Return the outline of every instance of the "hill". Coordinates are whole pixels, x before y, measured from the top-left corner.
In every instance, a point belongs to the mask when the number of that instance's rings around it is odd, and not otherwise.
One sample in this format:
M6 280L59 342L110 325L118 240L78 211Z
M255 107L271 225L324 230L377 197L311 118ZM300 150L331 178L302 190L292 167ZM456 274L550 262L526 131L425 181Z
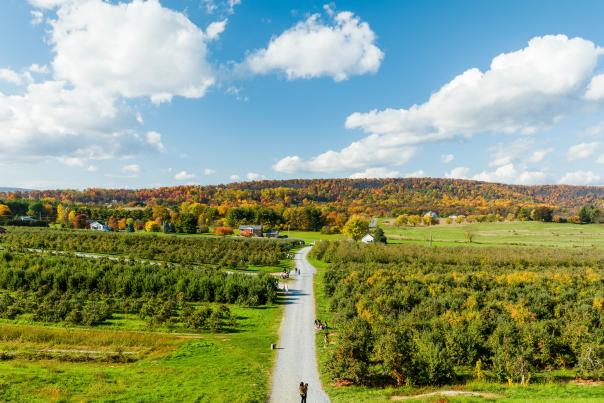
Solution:
M575 211L582 205L593 204L604 208L604 187L588 186L548 185L528 186L481 182L468 180L431 178L395 178L391 179L318 179L270 180L207 186L182 186L132 190L128 189L110 189L92 188L84 190L53 190L22 192L18 191L3 195L5 198L52 199L58 201L80 204L166 205L176 205L186 201L195 201L214 206L264 205L285 207L308 205L325 206L354 213L387 215L395 213L436 210L441 214L462 214L506 213L521 206L549 205L563 212Z

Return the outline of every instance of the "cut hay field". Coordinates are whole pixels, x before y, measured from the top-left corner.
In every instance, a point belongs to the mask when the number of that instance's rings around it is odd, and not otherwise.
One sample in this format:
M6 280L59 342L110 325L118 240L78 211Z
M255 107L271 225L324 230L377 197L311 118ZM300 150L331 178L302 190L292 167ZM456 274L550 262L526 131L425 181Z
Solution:
M513 246L578 247L604 248L604 225L598 224L583 225L534 222L506 222L459 224L443 224L426 227L422 226L414 227L409 226L401 227L395 226L392 218L380 219L380 224L388 238L389 243L411 243L429 245L431 237L433 245L450 246L461 246L465 245L480 246ZM472 243L467 239L470 233L472 237Z

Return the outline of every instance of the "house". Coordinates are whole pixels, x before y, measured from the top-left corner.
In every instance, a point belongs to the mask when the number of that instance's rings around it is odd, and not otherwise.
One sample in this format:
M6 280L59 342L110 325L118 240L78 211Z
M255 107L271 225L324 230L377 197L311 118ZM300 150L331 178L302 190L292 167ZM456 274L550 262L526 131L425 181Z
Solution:
M263 237L262 236L262 225L240 225L239 227L240 235L247 236Z
M4 228L0 227L0 235L2 234L6 234L7 232L8 231Z
M34 218L29 216L20 216L19 219L20 221L25 222L35 222L38 221Z
M279 231L272 229L268 230L267 231L265 234L266 237L271 238L279 238L280 234L279 235Z
M436 212L430 211L424 214L425 217L428 216L432 218L434 220L438 219L438 214Z
M370 243L374 243L375 241L375 240L374 236L370 234L366 234L361 240L362 242L367 244Z
M110 231L109 227L108 226L97 221L94 221L90 223L90 229L93 230L106 232Z
M372 229L373 229L377 228L378 224L378 220L377 218L373 218L370 222L369 224L369 228Z

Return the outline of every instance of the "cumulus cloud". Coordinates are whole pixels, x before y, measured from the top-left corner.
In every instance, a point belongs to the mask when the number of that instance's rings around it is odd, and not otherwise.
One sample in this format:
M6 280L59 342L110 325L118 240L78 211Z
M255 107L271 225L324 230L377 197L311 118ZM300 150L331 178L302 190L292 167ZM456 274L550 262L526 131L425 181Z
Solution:
M540 162L548 155L552 152L554 151L554 149L550 147L551 148L540 149L533 151L529 157L527 158L527 162L531 163L535 163Z
M471 178L479 181L505 183L520 184L530 185L531 184L545 183L547 177L546 173L542 171L520 171L511 163L500 166L494 171L489 172L485 171L475 175Z
M600 54L593 42L580 38L569 38L563 34L532 38L524 49L501 54L492 59L489 69L483 72L477 68L467 70L434 92L426 102L414 105L406 109L389 109L353 113L347 117L345 124L348 129L360 129L369 135L350 146L361 145L369 149L371 155L381 154L392 155L402 148L422 143L447 140L459 137L465 138L484 133L519 134L531 134L552 127L565 116L578 113L588 108L590 101L585 99L584 94L591 79ZM287 172L308 170L309 164L300 163L300 157L287 157L274 166L278 171ZM355 162L350 161L345 166L355 165L356 169L369 167L373 158L364 161L360 154ZM492 166L509 165L511 159L502 158ZM316 159L334 152L320 154Z
M206 90L214 81L212 70L207 60L206 42L211 38L182 14L161 6L158 0L113 3L100 0L29 0L39 13L55 13L46 19L49 25L48 42L54 55L50 66L34 64L21 73L6 69L0 69L0 79L24 87L19 94L7 95L0 92L0 155L4 159L10 161L78 158L85 162L91 160L128 157L137 153L166 151L160 134L154 131L141 134L132 129L136 122L143 124L141 113L132 111L126 102L130 98L147 97L154 102L168 101L174 96L197 98L203 96ZM32 74L41 75L50 73L53 78L38 82L32 78ZM216 25L211 30L216 36L221 28Z
M79 88L104 88L107 92L125 97L149 97L156 103L170 100L175 95L191 98L200 98L215 81L210 65L206 59L207 54L206 41L211 39L183 14L161 6L158 0L134 0L129 3L113 4L99 0L70 2L33 2L58 4L57 19L52 21L49 41L55 53L53 64L55 79L66 81Z
M251 181L256 181L266 179L266 177L265 176L258 173L253 172L249 172L246 174L246 178Z
M585 143L580 143L572 146L568 149L567 154L567 159L570 161L589 158L593 155L600 146L600 142L587 142Z
M240 180L240 176L235 174L231 175L229 179L231 180L229 181L236 182Z
M209 168L205 168L204 171L204 175L206 176L210 176L215 174L217 172L213 169Z
M337 13L329 12L326 21L318 14L313 15L277 36L272 38L266 48L254 51L248 56L241 67L255 74L266 74L273 71L279 71L285 73L288 79L306 79L320 77L330 77L336 81L346 80L351 76L377 72L379 68L384 54L375 44L376 36L368 24L349 11L344 11Z
M187 172L188 171L185 170L178 172L174 177L175 180L183 181L184 180L190 180L195 178L196 176L195 174Z
M122 172L130 174L135 175L139 174L141 171L141 167L137 164L131 164L122 167Z
M441 155L441 162L444 162L442 163L447 164L453 161L455 157L454 156L453 154L443 154L445 155Z
M581 185L585 185L592 184L600 182L600 176L591 171L578 170L578 171L569 172L564 175L559 181L560 184Z
M459 166L454 168L450 171L444 173L445 178L460 179L467 179L467 175L469 174L470 170L468 167Z
M384 144L375 141L376 139L371 136L367 138L353 143L349 146L339 151L328 151L308 160L305 160L298 156L289 156L282 159L273 165L273 169L279 172L289 173L302 172L324 172L331 173L349 170L364 169L378 166L389 165L401 165L407 162L412 158L416 151L415 147L383 147Z
M415 144L423 142L449 139L459 136L467 137L480 133L513 133L530 134L552 126L569 111L578 109L574 99L583 93L596 65L598 58L598 48L591 42L578 37L570 39L563 35L532 38L525 49L499 55L492 60L490 67L485 73L474 67L456 77L432 95L427 102L407 109L388 109L381 111L375 110L365 113L353 113L346 120L346 127L384 136L399 144Z
M390 170L386 168L382 167L376 167L372 168L368 168L364 171L355 173L349 176L351 179L374 178L393 178L399 176L399 172L395 170Z
M206 30L206 37L210 40L216 40L225 29L228 19L223 19L225 20L213 22L209 25Z

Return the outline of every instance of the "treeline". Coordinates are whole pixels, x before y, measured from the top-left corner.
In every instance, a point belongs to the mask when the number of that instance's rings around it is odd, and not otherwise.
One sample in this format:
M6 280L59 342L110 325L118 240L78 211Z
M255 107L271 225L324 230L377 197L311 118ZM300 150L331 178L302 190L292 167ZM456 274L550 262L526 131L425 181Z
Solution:
M89 216L93 219L108 219L111 215L120 218L117 212L109 212L117 206L125 207L119 213L129 213L128 217L141 220L146 208L160 205L174 209L184 202L197 202L217 209L220 217L225 218L228 210L235 207L249 207L258 206L272 209L283 216L284 210L291 207L313 206L320 209L323 213L332 211L349 216L356 214L365 214L373 216L397 216L403 214L421 214L427 211L437 211L441 217L455 214L472 215L499 214L504 217L511 213L516 213L518 207L532 208L543 205L553 207L560 216L575 216L581 206L593 204L598 208L603 208L604 188L598 187L558 185L524 186L489 183L466 180L427 178L400 178L396 179L322 179L250 182L216 186L184 186L134 190L117 189L58 190L6 193L2 204L13 203L17 200L38 201L56 206L60 203L70 206L96 206ZM13 214L24 214L30 208L18 210L18 205L9 205ZM39 212L37 207L31 212Z
M146 235L135 236L117 233L88 232L80 231L45 231L23 228L10 231L0 237L0 245L18 250L33 249L118 255L183 264L196 264L217 265L221 267L246 267L250 265L278 265L281 260L287 257L287 252L298 244L294 240L262 240L248 239L173 237Z
M33 319L48 322L65 322L89 325L99 324L112 317L113 313L135 313L154 324L163 324L170 321L180 321L193 328L216 327L219 320L231 320L224 308L217 309L217 314L207 307L197 307L197 303L217 303L255 306L274 303L277 293L277 282L269 275L251 276L197 268L168 266L164 264L154 265L104 259L91 259L60 255L13 253L0 251L0 317L12 318L22 314L32 314Z
M311 251L314 257L331 263L324 275L324 290L334 317L336 330L335 343L328 347L327 368L333 379L347 380L357 384L369 384L387 379L394 384L422 385L452 383L463 373L471 373L475 379L527 384L540 372L574 368L579 378L604 379L604 253L592 251L494 248L425 248L403 245L361 245L350 242L331 242L321 241Z

